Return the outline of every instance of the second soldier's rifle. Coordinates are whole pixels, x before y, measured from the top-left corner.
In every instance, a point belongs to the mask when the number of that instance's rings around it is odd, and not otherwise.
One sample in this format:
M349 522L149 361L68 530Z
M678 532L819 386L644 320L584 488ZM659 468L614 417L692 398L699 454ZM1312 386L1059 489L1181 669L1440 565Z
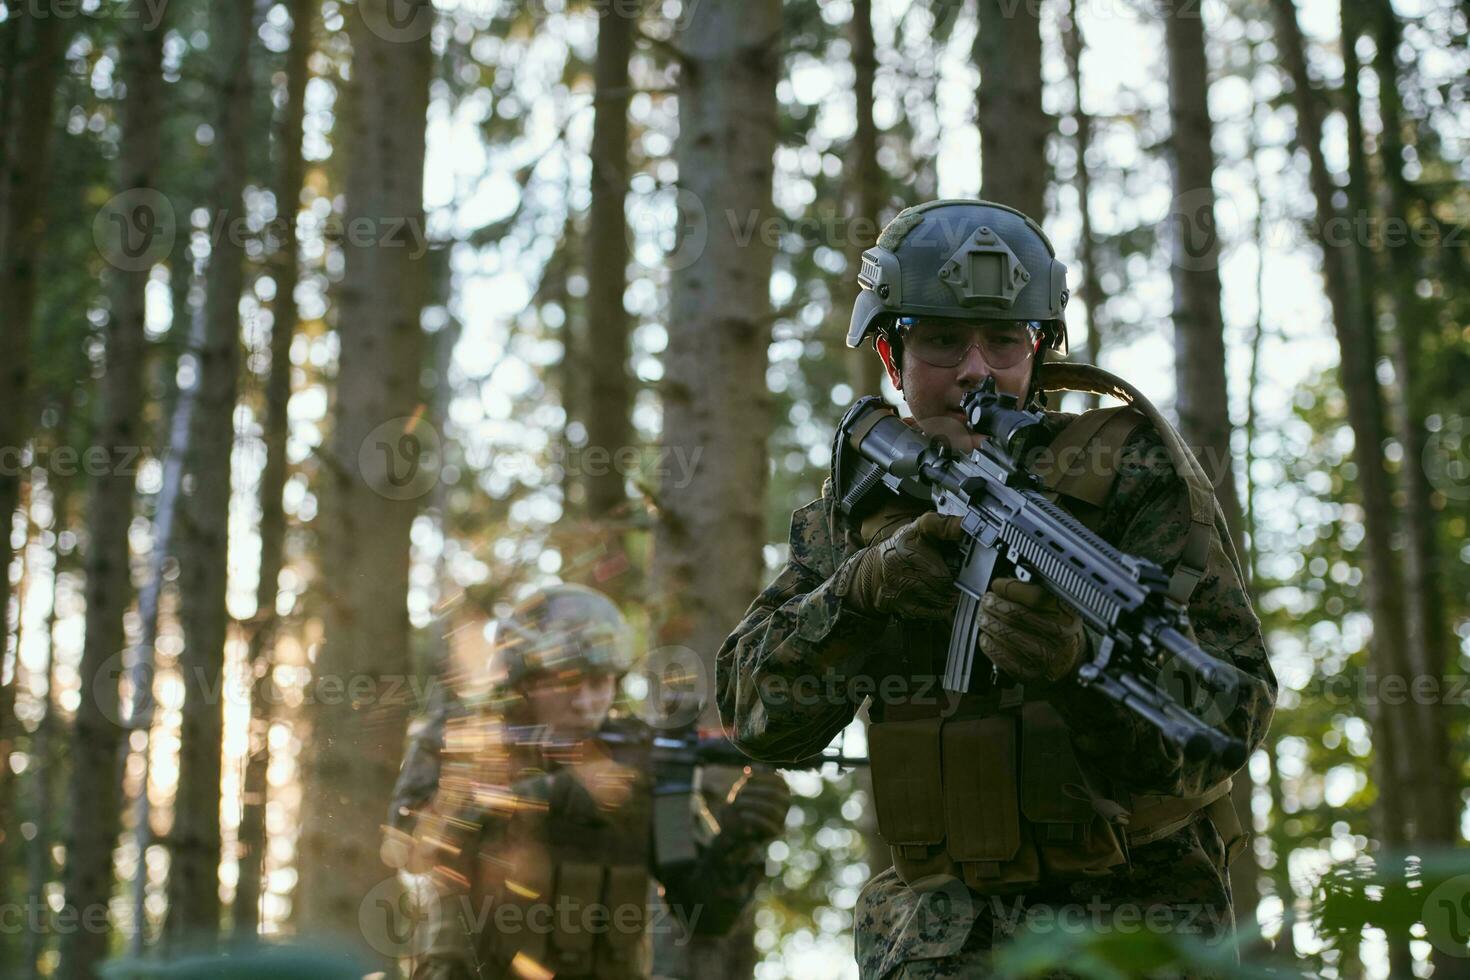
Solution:
M962 455L904 423L879 397L865 397L851 407L839 427L833 454L840 469L849 473L838 507L850 515L874 494L895 493L931 501L940 514L960 517L964 533L963 560L955 580L960 593L952 628L943 686L948 692L969 692L980 628L979 602L998 570L1041 585L1101 637L1079 670L1076 679L1145 719L1193 760L1214 756L1233 769L1245 763L1244 743L1211 727L1178 702L1155 681L1157 669L1173 659L1219 698L1233 698L1238 684L1231 668L1199 648L1185 633L1185 608L1168 596L1168 578L1157 563L1119 551L1047 498L1044 486L1012 457L1024 433L1043 423L1042 415L1019 408L1015 396L998 393L990 377L981 388L968 393L961 403L970 431L987 436L976 450Z
M688 729L676 734L657 735L651 740L650 759L654 780L653 797L656 856L661 867L692 862L696 856L693 839L685 832L696 794L696 770L704 766L762 766L749 758L724 736ZM819 769L828 764L844 768L867 766L869 759L839 753L824 752L795 763L784 764L776 768L791 770ZM600 733L599 740L615 745L624 740L621 736Z

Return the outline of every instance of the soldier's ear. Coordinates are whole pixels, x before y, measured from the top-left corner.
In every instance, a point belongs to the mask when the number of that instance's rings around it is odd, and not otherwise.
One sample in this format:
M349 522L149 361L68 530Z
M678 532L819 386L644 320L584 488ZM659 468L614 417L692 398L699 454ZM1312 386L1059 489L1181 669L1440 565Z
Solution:
M901 391L902 387L901 371L895 362L893 349L887 338L880 334L876 339L875 346L890 380L896 390Z

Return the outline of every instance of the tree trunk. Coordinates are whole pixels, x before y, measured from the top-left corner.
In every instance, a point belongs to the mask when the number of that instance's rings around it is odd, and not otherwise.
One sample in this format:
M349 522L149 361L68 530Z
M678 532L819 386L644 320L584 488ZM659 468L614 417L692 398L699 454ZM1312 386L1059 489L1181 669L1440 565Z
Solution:
M220 689L229 619L226 604L228 524L238 367L239 303L244 284L244 243L236 225L244 216L243 196L248 141L251 133L249 53L253 31L251 0L215 0L211 10L211 65L217 108L215 162L211 215L216 231L207 274L204 340L198 351L198 380L186 464L185 492L181 501L180 580L188 584L180 596L184 646L180 659L185 693L181 716L179 776L171 841L168 932L174 943L209 945L217 939L221 925L218 870L220 859L220 789L223 716Z
M878 131L872 112L877 61L872 22L872 0L854 0L850 34L853 67L855 75L856 129L847 159L846 190L848 217L845 242L847 259L843 288L838 294L840 301L855 296L858 290L857 277L863 251L876 244L876 233L884 201L882 171L878 162ZM849 380L856 397L882 394L883 368L870 343L847 353ZM834 304L834 337L845 337L850 309L842 301Z
M179 393L170 422L167 454L153 520L153 538L148 577L139 595L140 634L129 670L133 699L128 722L129 731L143 733L141 788L134 804L133 831L139 856L144 856L153 842L149 788L151 751L149 746L155 713L152 687L155 674L155 648L166 563L172 551L173 533L183 479L183 468L190 441L191 421L200 383L196 375L194 387ZM132 885L133 932L129 939L129 955L142 956L146 935L146 905L148 878L145 864L140 857ZM204 339L204 313L197 308L190 318L189 341L190 350L201 350ZM182 269L176 274L187 275Z
M30 397L30 342L37 284L36 278L45 227L43 207L50 168L48 162L54 138L53 107L65 33L65 20L58 15L35 14L16 4L5 29L5 45L15 45L0 94L3 115L16 125L0 125L0 310L0 590L0 678L10 646L10 565L14 557L11 545L12 522L20 500L20 455L28 440L32 415ZM0 683L0 760L9 759L15 727L14 698L20 672L18 642L11 684ZM8 765L0 765L0 813L9 813L13 778Z
M1435 328L1439 313L1435 302L1421 298L1416 291L1422 254L1412 239L1386 248L1387 258L1382 277L1373 277L1387 300L1397 342L1391 346L1399 395L1398 434L1404 454L1403 474L1405 547L1403 556L1404 592L1408 600L1405 621L1408 663L1413 675L1432 677L1443 683L1446 664L1451 663L1446 641L1452 634L1446 623L1442 587L1438 570L1438 516L1431 500L1434 494L1425 465L1427 409L1422 371L1423 335ZM1412 778L1417 798L1410 838L1449 848L1459 842L1461 805L1449 730L1449 706L1438 698L1410 713L1415 730L1417 772ZM1384 177L1380 192L1384 214L1410 223L1431 220L1429 215L1409 215L1414 196L1403 173L1403 127L1396 56L1400 41L1400 24L1390 3L1374 4L1372 23L1376 48L1374 67L1379 80L1379 111L1382 121L1380 155Z
M65 881L67 913L95 918L104 913L113 890L113 851L119 828L121 797L118 766L123 743L118 700L117 659L124 646L123 617L131 599L128 534L133 515L135 473L131 466L111 465L95 475L91 493L87 560L85 637L80 674L82 697L75 718ZM112 461L130 460L132 448L142 445L141 409L145 336L145 290L149 269L134 262L114 269L111 314L107 323L106 362L96 440ZM118 172L121 192L157 187L162 109L162 32L143 28L140 9L123 37L121 73L127 81ZM107 930L79 929L61 934L60 976L77 980L91 978L109 948Z
M259 932L259 907L266 840L265 813L268 791L270 709L265 696L273 665L272 653L278 624L276 606L286 526L282 497L287 477L286 452L291 375L290 348L299 317L294 293L300 275L295 229L304 175L302 149L305 90L309 71L307 59L312 49L312 0L290 0L292 34L286 60L286 96L276 140L280 162L275 198L280 239L271 270L276 286L270 342L270 367L265 389L264 447L266 459L260 485L260 563L256 614L250 630L248 663L252 680L251 715L248 756L245 769L240 830L240 872L234 906L233 934L238 938L252 938Z
M33 737L31 752L34 761L30 768L31 819L36 829L33 838L26 843L27 908L40 908L46 902L46 889L53 876L52 848L56 836L52 831L57 822L59 779L65 767L59 747L67 735L67 725L58 715L57 628L58 616L56 604L61 574L68 561L61 548L62 534L71 528L70 511L75 478L48 474L46 485L53 514L52 527L56 542L53 551L51 598L43 627L46 645L46 653L41 672L46 681L46 693L41 717ZM37 980L42 976L40 958L49 940L45 929L27 929L23 954L28 977ZM61 404L55 429L58 445L66 445L78 393L74 391L66 396Z
M1212 483L1238 554L1245 554L1242 512L1234 475L1219 267L1220 245L1217 229L1213 183L1212 122L1208 109L1208 65L1202 19L1196 10L1192 16L1181 10L1164 18L1168 58L1171 125L1170 154L1174 195L1170 241L1174 307L1176 388L1176 406L1182 435L1199 456ZM1237 921L1254 928L1259 900L1259 869L1251 852L1235 863L1230 874ZM1248 767L1237 774L1232 799L1246 826L1250 827L1253 784Z
M1103 300L1090 214L1091 184L1087 157L1092 141L1092 120L1084 105L1084 87L1081 72L1082 55L1086 45L1081 30L1078 0L1071 0L1063 32L1063 44L1072 84L1075 123L1076 181L1081 224L1079 239L1079 258L1083 267L1078 291L1086 311L1082 324L1087 340L1077 353L1078 360L1100 365L1103 346L1101 309ZM1087 399L1088 408L1098 407L1100 400L1096 394L1088 394Z
M1201 17L1178 14L1165 17L1172 133L1170 143L1174 199L1170 240L1174 303L1176 378L1176 407L1182 433L1201 459L1226 517L1237 552L1243 552L1240 500L1233 476L1219 261L1220 249L1213 183L1212 122L1207 108L1208 70Z
M635 24L633 18L616 14L600 17L594 75L596 104L591 147L591 203L586 249L588 345L590 404L586 406L587 448L607 453L613 460L634 443L631 420L632 386L628 368L630 321L624 301L629 253L625 208L629 178L628 109L630 94L629 65ZM588 518L605 519L627 501L624 468L612 464L584 474Z
M979 0L979 26L971 54L979 69L978 114L981 143L981 194L985 199L1015 207L1040 223L1045 215L1045 195L1049 171L1045 146L1052 127L1042 105L1041 47L1039 5L998 0Z
M1255 438L1258 431L1256 394L1260 384L1262 352L1265 340L1265 279L1264 256L1266 241L1264 217L1265 201L1258 190L1257 209L1253 230L1256 263L1254 274L1255 321L1252 336L1245 422L1243 524L1247 546L1241 557L1249 571L1248 584L1253 608L1259 600L1259 569L1260 553L1256 517L1256 496L1253 472ZM1275 861L1269 876L1276 894L1282 903L1282 925L1276 944L1276 951L1289 962L1294 959L1295 896L1290 881L1288 861L1289 838L1283 833L1284 805L1276 747L1280 738L1271 741L1267 787L1270 801L1270 812L1266 832L1273 846ZM1253 114L1248 132L1248 157L1257 188L1262 187L1256 121ZM1254 830L1253 812L1248 806L1241 811L1237 802L1239 816L1247 830ZM1256 47L1253 42L1250 46L1250 63L1253 71L1258 64ZM1241 898L1235 895L1237 923L1242 919ZM1240 860L1256 861L1253 848ZM1243 956L1249 956L1248 948L1241 951Z
M581 255L585 236L579 235L574 211L568 209L563 225L561 243L543 269L533 301L538 304L556 303L564 315L558 331L562 344L562 357L550 370L551 379L557 390L564 416L560 447L566 461L561 474L563 519L577 520L586 513L587 490L579 467L571 463L587 444L586 431L586 407L589 399L586 363L588 359L584 313L586 301L570 295L569 280ZM581 430L582 443L574 443L571 434L575 427ZM565 187L566 198L571 198L571 184L569 175Z
M719 724L712 697L715 652L760 586L767 462L764 442L771 417L765 377L770 339L769 288L774 249L759 234L759 222L772 212L773 155L776 147L781 8L777 0L757 0L745 5L699 4L681 38L683 53L678 92L680 130L676 146L681 206L681 255L697 258L673 272L669 336L663 387L663 445L695 464L687 479L666 476L659 492L654 563L658 644L683 648L703 671L704 723ZM692 976L751 977L755 953L749 919L725 939L697 939L690 946Z
M353 53L352 83L339 116L353 151L346 164L347 228L356 223L378 229L377 242L348 242L337 325L341 341L333 434L322 506L322 554L318 585L322 592L325 638L313 670L311 747L301 848L301 884L295 904L302 931L361 946L365 938L382 957L390 954L359 926L359 910L371 890L393 877L377 858L385 807L398 773L410 704L399 684L412 674L407 603L411 528L419 498L433 482L420 457L419 383L424 347L419 319L427 286L427 262L417 247L425 231L422 194L427 106L432 56L429 33L434 11L426 0L389 9L389 0L363 0L349 22ZM400 30L386 31L390 16Z
M1352 250L1325 238L1321 241L1325 284L1340 350L1340 372L1350 426L1354 434L1354 452L1364 516L1366 562L1363 576L1374 629L1369 661L1379 675L1407 675L1403 595L1390 545L1394 512L1382 451L1385 438L1383 407L1376 374L1377 340L1371 323L1363 323L1362 281L1353 276ZM1408 844L1406 812L1414 798L1414 787L1408 784L1416 770L1414 724L1403 709L1373 697L1367 706L1373 728L1375 774L1379 785L1379 834L1386 849L1400 851ZM1323 156L1321 110L1308 73L1303 41L1292 0L1271 0L1277 23L1278 48L1293 83L1299 138L1310 160L1309 182L1316 202L1319 229L1338 216L1333 201L1334 187ZM1390 935L1391 975L1409 975L1408 936Z

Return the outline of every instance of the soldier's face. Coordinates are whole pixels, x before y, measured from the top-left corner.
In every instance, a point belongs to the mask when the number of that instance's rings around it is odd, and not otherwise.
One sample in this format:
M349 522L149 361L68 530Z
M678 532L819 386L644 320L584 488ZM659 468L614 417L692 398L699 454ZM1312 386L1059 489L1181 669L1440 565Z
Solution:
M616 694L616 677L606 673L577 672L568 674L536 677L527 683L525 693L535 724L547 726L558 734L574 737L586 737L600 729L607 717Z
M891 346L881 335L877 341L877 349L891 382L902 394L915 421L927 435L944 435L957 450L966 451L976 448L983 437L970 433L960 403L967 392L979 387L987 377L994 377L998 392L1014 394L1024 404L1035 355L1026 357L1011 366L999 368L988 363L979 346L969 347L958 365L939 368L905 352L901 365L895 363Z

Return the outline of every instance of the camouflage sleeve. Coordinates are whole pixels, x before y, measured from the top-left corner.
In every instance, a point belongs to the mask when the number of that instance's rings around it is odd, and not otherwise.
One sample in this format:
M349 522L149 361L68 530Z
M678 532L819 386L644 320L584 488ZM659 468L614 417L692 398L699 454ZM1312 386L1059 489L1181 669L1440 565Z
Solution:
M1192 636L1202 649L1234 669L1239 689L1233 699L1216 698L1192 705L1202 720L1244 740L1251 752L1262 742L1273 713L1277 687L1257 617L1235 567L1222 544L1226 525L1217 505L1215 532L1205 573L1193 592L1187 609ZM1122 786L1138 794L1195 795L1233 773L1216 759L1188 763L1180 750L1139 717L1093 691L1072 685L1061 688L1050 697L1070 726L1077 751ZM1150 426L1142 426L1127 442L1119 459L1118 474L1100 525L1104 537L1126 552L1150 559L1172 573L1181 555L1190 522L1189 492L1183 479L1175 472L1161 438Z
M755 760L777 763L798 761L821 751L853 717L857 706L846 693L846 685L823 682L832 678L849 677L860 670L869 645L865 642L882 631L886 620L859 615L842 606L832 581L841 562L854 560L855 548L843 546L833 520L831 497L825 495L793 513L786 566L755 600L718 652L716 678L719 711L735 745Z

